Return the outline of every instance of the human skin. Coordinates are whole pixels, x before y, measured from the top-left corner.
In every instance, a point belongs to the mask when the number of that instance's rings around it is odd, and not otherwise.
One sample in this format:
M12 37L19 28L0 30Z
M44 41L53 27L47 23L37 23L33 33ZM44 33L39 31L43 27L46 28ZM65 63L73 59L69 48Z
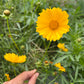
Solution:
M36 80L39 75L39 73L35 71L37 70L36 69L29 71L25 71L20 74L11 80L3 83L4 84L36 84ZM24 83L24 81L27 81L25 80L29 80L28 83Z

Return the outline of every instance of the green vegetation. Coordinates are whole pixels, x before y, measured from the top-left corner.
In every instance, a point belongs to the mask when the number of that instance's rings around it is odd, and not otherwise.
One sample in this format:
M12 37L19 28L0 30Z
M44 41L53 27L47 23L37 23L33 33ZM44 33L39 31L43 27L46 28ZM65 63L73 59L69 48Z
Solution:
M5 81L7 80L4 74L7 73L9 74L11 79L15 77L15 74L18 75L20 73L26 70L26 71L31 70L36 68L37 70L40 74L38 79L37 80L37 84L54 84L54 82L58 82L58 84L84 84L84 1L82 0L0 0L0 82L1 84ZM53 8L54 7L59 7L67 11L69 15L69 19L70 31L66 34L64 34L62 38L60 40L53 42L55 41L52 41L49 48L47 49L47 47L49 43L49 41L48 41L41 36L36 32L36 24L37 18L42 10L43 9L49 8L49 7ZM15 67L12 66L12 63L9 62L4 59L4 55L7 53L14 53L20 55L26 55L27 57L27 59L25 63L19 64L15 64ZM62 66L66 69L66 72L64 72L60 73L53 64L58 63L60 62ZM68 48L68 52L61 51L61 50L57 48L57 44L60 43L65 43L65 47ZM3 15L4 10L10 10L11 13L10 14L9 19L8 17ZM47 59L47 61L51 61L53 62L52 66L51 64L47 65L44 63ZM43 59L44 54L46 55ZM14 69L15 71L16 72L14 74ZM47 54L46 51L46 49L47 50ZM57 74L54 73L56 72Z

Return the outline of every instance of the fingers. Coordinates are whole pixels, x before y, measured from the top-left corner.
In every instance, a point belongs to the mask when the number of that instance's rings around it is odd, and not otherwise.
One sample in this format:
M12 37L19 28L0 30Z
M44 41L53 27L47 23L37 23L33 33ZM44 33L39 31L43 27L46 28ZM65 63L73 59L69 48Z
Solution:
M28 83L29 84L36 84L36 80L39 75L39 73L35 73L31 78Z
M31 71L25 71L23 72L19 75L12 80L22 81L23 82L31 77L32 77L32 76L36 71L36 69L35 69Z
M2 83L5 84L23 84L26 79L27 81L30 77L29 83L27 84L35 84L36 82L37 76L38 78L39 73L36 73L36 69L35 69L31 71L25 71L19 75L17 76L13 79L7 82ZM25 82L25 84L26 84L26 83Z
M7 84L7 82L5 82L2 84Z
M8 81L7 81L2 84L8 84Z

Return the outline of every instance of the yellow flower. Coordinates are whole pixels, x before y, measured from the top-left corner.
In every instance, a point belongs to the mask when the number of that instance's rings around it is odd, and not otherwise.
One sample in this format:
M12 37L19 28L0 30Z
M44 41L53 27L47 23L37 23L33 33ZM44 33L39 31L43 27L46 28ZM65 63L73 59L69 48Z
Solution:
M61 67L61 64L59 63L55 63L57 64L53 65L59 68Z
M22 63L26 61L26 56L25 55L19 56L13 53L8 53L4 55L4 59L13 63Z
M52 8L49 9L48 7L45 11L43 8L42 13L40 13L40 17L39 15L38 19L36 23L37 23L36 31L40 33L38 34L41 35L48 40L53 41L51 40L55 41L60 39L63 35L65 33L69 32L70 25L69 27L68 22L68 18L69 16L67 12L66 11L62 11L62 9L61 8L57 8L53 7L55 8L50 9Z
M26 56L24 55L20 56L18 58L18 63L22 63L26 61Z
M61 49L66 52L69 50L66 48L65 49L65 44L63 43L58 43L57 47Z
M8 82L10 79L9 74L5 74L5 77L6 75Z
M59 69L59 71L61 71L65 72L65 68L61 66Z
M53 65L59 68L58 70L60 71L64 71L65 73L65 68L60 65L62 64L58 63L55 63L57 64Z
M69 50L66 48L64 48L63 51L67 52Z

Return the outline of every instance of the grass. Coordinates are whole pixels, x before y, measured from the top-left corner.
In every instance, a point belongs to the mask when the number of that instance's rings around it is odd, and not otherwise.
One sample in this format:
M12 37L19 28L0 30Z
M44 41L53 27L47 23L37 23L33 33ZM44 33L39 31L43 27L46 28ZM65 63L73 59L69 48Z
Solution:
M37 81L37 84L54 84L54 82L58 82L60 84L83 84L84 82L84 19L83 0L60 0L16 0L18 1L12 0L1 0L0 3L0 45L0 83L2 84L5 80L6 82L6 78L4 74L7 73L9 74L11 79L15 77L14 72L14 67L10 65L12 64L9 62L8 62L4 59L4 55L7 53L15 53L19 55L23 55L24 53L27 57L27 61L25 63L21 64L16 64L15 69L17 75L22 72L26 70L27 71L36 68L40 74L40 75ZM67 71L60 74L55 67L50 65L46 65L40 61L46 51L45 47L46 48L48 45L50 43L36 32L36 24L37 18L42 10L43 9L44 9L51 7L59 7L67 11L69 15L69 19L70 31L62 37L59 41L51 42L49 49L47 51L46 56L44 59L48 61L52 61L54 66L55 63L61 62L59 63L61 63L63 67L65 67L66 70ZM11 39L7 24L5 17L2 17L4 9L5 11L6 9L10 10L11 14L10 19L9 17L8 24L13 38ZM69 51L67 52L59 51L61 50L57 48L57 44L61 42L61 43L65 43L65 45ZM17 45L19 49L19 51L13 42L13 39ZM57 74L54 73L57 72Z

